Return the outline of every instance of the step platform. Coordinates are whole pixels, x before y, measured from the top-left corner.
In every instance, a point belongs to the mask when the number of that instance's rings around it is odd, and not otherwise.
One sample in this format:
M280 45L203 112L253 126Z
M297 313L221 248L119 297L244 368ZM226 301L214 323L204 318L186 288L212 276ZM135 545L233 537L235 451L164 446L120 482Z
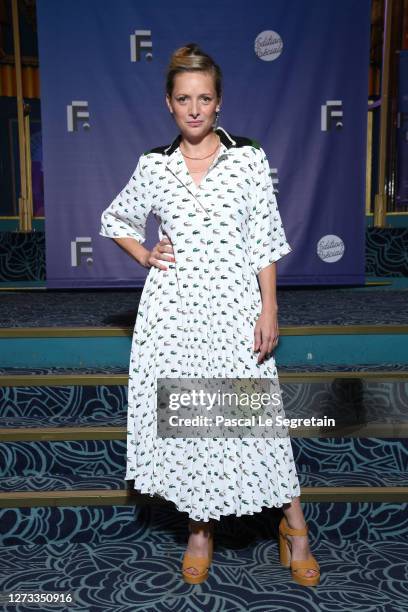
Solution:
M50 367L57 366L69 368L96 367L128 367L132 336L141 293L140 289L129 290L67 291L63 290L29 291L3 291L0 303L0 346L1 362L4 367ZM348 288L278 288L280 343L274 352L278 365L350 365L355 364L408 363L408 311L406 307L407 289L377 290L366 287L361 291Z
M251 516L223 516L216 527L217 542L211 576L205 587L212 590L211 602L203 589L198 600L180 580L180 564L187 537L187 515L159 496L141 495L125 479L127 390L130 344L141 291L3 291L0 306L0 352L2 356L0 378L0 591L28 589L27 575L36 589L73 591L80 610L119 609L146 610L169 609L169 592L172 609L222 609L225 595L239 609L283 609L348 611L361 608L375 612L400 612L408 599L404 584L408 554L408 449L407 408L408 360L406 290L401 286L382 286L349 289L278 289L281 340L275 354L286 415L299 417L331 411L341 420L337 431L320 428L311 433L301 428L291 432L293 451L301 485L301 502L310 531L311 547L322 567L323 581L313 593L291 582L289 572L278 564L277 526L283 510L269 507Z

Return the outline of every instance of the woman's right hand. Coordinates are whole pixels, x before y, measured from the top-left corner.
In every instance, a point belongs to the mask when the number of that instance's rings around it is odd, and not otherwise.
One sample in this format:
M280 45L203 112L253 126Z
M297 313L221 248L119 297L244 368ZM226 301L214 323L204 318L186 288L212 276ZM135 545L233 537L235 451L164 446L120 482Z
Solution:
M169 239L166 235L162 240L157 243L152 250L148 252L145 263L145 267L158 267L159 269L167 271L169 268L159 262L162 261L175 262L173 247Z

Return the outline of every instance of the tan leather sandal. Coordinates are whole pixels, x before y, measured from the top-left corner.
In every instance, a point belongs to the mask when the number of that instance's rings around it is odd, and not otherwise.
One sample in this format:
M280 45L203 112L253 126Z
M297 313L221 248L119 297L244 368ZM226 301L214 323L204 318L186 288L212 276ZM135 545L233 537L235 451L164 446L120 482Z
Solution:
M294 581L303 586L316 586L320 581L320 567L313 554L307 560L291 560L291 550L286 535L301 536L308 534L308 525L301 529L289 528L285 515L281 520L279 526L279 543L280 561L283 566L291 569L292 577ZM310 577L306 573L308 569L317 571L316 575Z
M208 545L208 555L199 557L191 555L188 551L184 552L182 567L182 574L185 581L191 584L198 584L206 580L208 577L213 555L213 533L211 530L211 534L207 537L209 538ZM190 568L194 568L197 572L197 574L185 571Z

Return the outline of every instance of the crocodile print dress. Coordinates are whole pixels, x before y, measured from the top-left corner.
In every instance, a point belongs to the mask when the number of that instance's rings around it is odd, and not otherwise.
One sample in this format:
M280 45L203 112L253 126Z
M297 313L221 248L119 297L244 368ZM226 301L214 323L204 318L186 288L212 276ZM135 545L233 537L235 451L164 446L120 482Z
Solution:
M144 243L147 215L152 211L159 223L159 240L168 235L174 250L175 262L169 262L167 272L154 266L149 269L141 297L132 339L129 370L127 432L127 467L125 480L132 480L137 491L169 500L192 519L205 521L229 514L241 515L257 513L264 507L279 507L300 495L300 487L289 437L263 438L214 437L158 438L156 406L157 378L278 378L273 353L261 363L257 363L258 353L253 353L254 327L261 310L261 296L257 275L262 269L290 252L278 209L266 154L256 141L240 136L234 136L218 126L221 143L218 154L198 187L193 181L180 150L180 133L170 145L153 148L140 156L136 169L126 185L102 213L100 235L106 237L132 237Z

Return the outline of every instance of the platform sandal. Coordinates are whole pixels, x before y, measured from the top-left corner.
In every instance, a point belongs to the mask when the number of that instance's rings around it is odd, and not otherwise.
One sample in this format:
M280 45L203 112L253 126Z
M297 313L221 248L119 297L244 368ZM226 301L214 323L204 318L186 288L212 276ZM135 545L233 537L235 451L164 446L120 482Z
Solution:
M198 584L206 580L208 577L213 555L213 534L209 535L208 550L208 556L193 556L187 551L184 553L182 567L182 574L185 581L190 584ZM185 571L190 568L194 568L197 572L196 574Z
M291 551L287 535L300 536L304 536L308 534L308 525L301 529L289 528L285 515L281 520L279 526L279 547L280 561L283 566L291 569L292 577L294 581L303 586L316 586L320 581L320 567L313 554L307 560L291 560ZM312 576L305 575L308 569L317 571L316 575Z

